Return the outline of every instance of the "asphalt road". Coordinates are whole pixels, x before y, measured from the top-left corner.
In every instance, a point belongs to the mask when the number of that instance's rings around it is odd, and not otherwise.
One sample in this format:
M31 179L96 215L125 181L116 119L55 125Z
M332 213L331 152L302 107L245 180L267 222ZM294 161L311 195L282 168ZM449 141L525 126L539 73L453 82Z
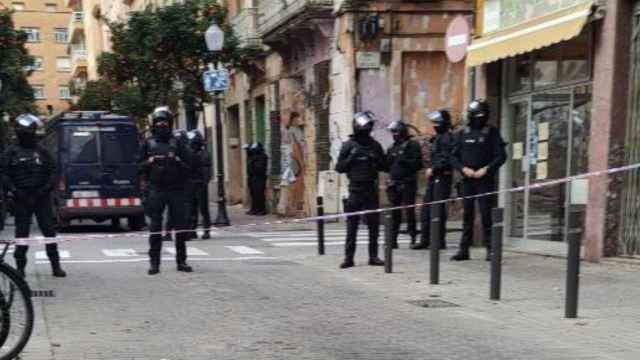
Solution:
M428 252L408 251L405 238L396 254L395 274L384 274L382 268L366 266L366 246L359 245L355 269L339 270L344 232L341 227L330 226L327 231L327 256L317 257L314 232L276 229L258 233L238 230L216 233L212 240L189 242L189 261L196 271L189 274L176 272L172 244L166 241L160 275L148 277L147 240L141 237L131 237L103 225L73 228L72 235L107 234L113 237L80 239L61 244L63 265L69 276L64 279L53 278L41 245L30 250L27 280L33 289L54 290L55 297L35 298L37 320L34 333L22 359L147 359L152 360L271 359L367 360L386 359L639 359L640 307L628 284L637 282L637 270L585 268L584 272L597 280L585 279L585 287L594 286L584 301L581 320L562 320L562 262L556 259L508 254L505 267L514 271L505 277L505 300L500 303L487 301L487 264L481 260L482 250L478 250L473 261L462 264L443 263L441 286L428 286ZM614 298L615 309L600 306ZM612 287L597 292L605 284Z

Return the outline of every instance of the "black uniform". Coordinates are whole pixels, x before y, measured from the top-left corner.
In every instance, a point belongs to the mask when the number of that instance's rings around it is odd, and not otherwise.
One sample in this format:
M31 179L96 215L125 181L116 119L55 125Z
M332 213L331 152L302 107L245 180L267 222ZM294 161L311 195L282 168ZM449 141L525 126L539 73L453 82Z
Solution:
M471 196L494 191L495 177L499 169L506 160L505 144L497 128L489 125L481 127L465 127L458 135L452 158L454 167L461 172L464 166L476 171L487 166L487 175L479 179L465 177L462 184L463 196ZM468 252L468 248L472 245L474 220L474 207L475 199L464 199L464 205L463 234L460 245L461 252ZM489 254L491 241L491 230L492 224L491 211L493 196L482 196L478 200L482 221L484 239Z
M205 230L203 238L209 238L209 229L211 226L211 219L209 209L209 198L208 185L212 178L212 169L211 160L209 154L204 147L197 149L192 149L191 175L192 189L193 189L191 202L193 206L191 210L191 226L193 229L197 228L198 222L198 214L201 214Z
M268 157L261 146L251 145L253 146L249 149L247 166L248 182L251 199L251 208L248 214L255 215L266 215L266 199L265 195L268 166Z
M3 174L5 183L8 189L14 195L15 239L28 238L30 234L31 218L35 215L39 227L44 237L53 238L57 235L54 228L54 217L52 209L51 196L56 180L55 162L48 152L38 145L28 146L20 144L8 147L3 156L1 173ZM46 253L51 263L54 276L62 277L66 275L61 269L57 243L46 244ZM18 271L23 274L27 263L27 253L29 246L22 244L18 241L14 255Z
M345 211L350 212L375 209L379 208L378 189L378 173L385 170L386 166L385 155L382 146L367 133L365 134L351 135L351 139L343 144L341 149L335 171L346 174L349 180L349 196L345 204ZM345 262L352 266L356 248L357 234L360 216L349 216L347 220L347 235L345 249ZM379 261L378 256L379 214L373 213L366 215L369 232L369 255L370 261L375 260Z
M189 170L188 164L190 160L188 151L183 144L170 137L153 136L143 143L139 156L139 166L142 179L149 185L149 195L148 204L151 217L149 244L150 248L149 253L152 271L159 268L162 244L162 220L165 208L168 208L169 216L172 220L173 225L177 231L175 244L176 250L176 261L179 267L186 267L186 249L185 242L189 237L189 233L182 231L187 229L186 217L188 213L186 208L185 193L185 175Z
M450 197L451 192L453 169L451 158L455 143L455 137L449 132L435 135L431 140L431 164L432 174L428 179L427 187L424 198L424 202L427 203L437 200L444 200ZM431 206L425 206L422 211L421 226L421 243L422 247L427 248L430 244ZM440 232L440 248L446 248L446 224L448 212L446 205L440 207L441 211ZM434 191L437 183L440 194L436 195Z
M184 182L184 200L184 208L185 212L184 219L190 227L192 220L192 214L195 207L194 196L195 198L194 174L191 169L193 168L191 150L188 145L186 131L182 130L174 131L174 138L178 145L183 148L188 155L189 161L184 161L183 165L188 167L189 171L183 176L181 178ZM177 230L173 219L170 212L167 210L164 231L165 229L165 241L172 241L172 231ZM187 239L197 238L195 231L188 233Z
M405 205L414 205L417 191L417 172L422 166L422 159L421 148L418 143L407 136L396 141L389 149L387 153L387 165L390 176L390 181L387 189L388 199L393 207ZM413 243L417 234L416 223L415 208L411 207L405 209L409 234ZM392 243L394 248L397 248L397 240L402 220L402 210L394 210L392 213L393 222L392 235Z

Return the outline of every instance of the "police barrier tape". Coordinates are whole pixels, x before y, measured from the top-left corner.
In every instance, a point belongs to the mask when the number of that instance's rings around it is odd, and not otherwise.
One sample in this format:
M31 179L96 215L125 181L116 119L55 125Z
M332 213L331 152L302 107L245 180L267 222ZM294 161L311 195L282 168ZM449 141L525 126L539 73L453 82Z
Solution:
M527 185L505 189L469 196L464 196L456 197L424 203L366 210L319 216L271 221L258 223L244 224L221 227L214 226L207 228L200 227L195 229L177 230L172 231L175 233L191 233L194 231L234 231L238 229L251 228L261 226L284 225L290 224L311 223L320 220L330 220L376 213L380 213L411 208L418 208L426 206L477 198L502 194L549 187L566 183L576 180L620 173L633 170L640 169L640 163L585 173L538 183L531 185ZM0 240L0 243L8 243L20 245L43 244L64 242L76 240L103 239L129 237L147 237L151 235L161 235L165 232L157 232L140 231L136 232L127 232L115 234L98 234L72 235L58 236L53 238L49 237L39 236L9 240Z

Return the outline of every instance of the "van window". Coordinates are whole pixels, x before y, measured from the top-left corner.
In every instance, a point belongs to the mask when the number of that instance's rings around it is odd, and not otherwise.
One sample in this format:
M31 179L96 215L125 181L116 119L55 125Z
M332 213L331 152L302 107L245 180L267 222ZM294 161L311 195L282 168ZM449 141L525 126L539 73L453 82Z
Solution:
M97 133L92 131L84 131L72 130L70 138L70 149L69 154L71 163L98 163Z
M135 163L138 152L137 136L135 132L101 132L101 151L103 163Z

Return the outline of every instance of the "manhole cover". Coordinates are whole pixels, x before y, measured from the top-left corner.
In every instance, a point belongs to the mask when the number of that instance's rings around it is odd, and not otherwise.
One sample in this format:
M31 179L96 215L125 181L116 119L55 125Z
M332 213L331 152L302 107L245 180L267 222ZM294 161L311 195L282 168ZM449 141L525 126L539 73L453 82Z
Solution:
M416 300L408 301L410 304L425 308L439 308L456 307L460 307L457 304L442 300L436 299L427 299L425 300Z
M55 297L55 295L54 290L31 290L31 296L34 297Z

